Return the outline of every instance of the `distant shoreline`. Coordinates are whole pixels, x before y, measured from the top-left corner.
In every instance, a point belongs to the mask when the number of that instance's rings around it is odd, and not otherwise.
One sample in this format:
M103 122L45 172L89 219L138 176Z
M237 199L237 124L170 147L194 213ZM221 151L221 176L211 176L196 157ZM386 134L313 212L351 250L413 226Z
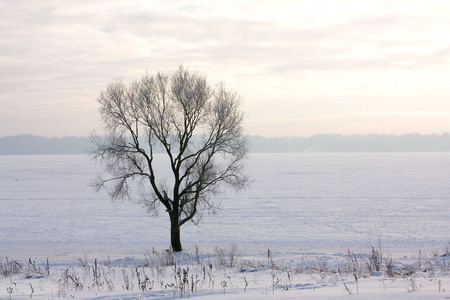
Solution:
M450 152L450 132L440 134L433 134L423 135L415 133L411 134L393 135L381 134L357 135L323 134L315 135L306 138L302 137L282 137L270 138L258 136L248 136L251 153L328 153L371 152ZM10 136L0 137L0 155L46 155L69 154L87 154L90 146L90 143L87 137L68 136L60 138L58 137L46 137L31 135L18 135Z

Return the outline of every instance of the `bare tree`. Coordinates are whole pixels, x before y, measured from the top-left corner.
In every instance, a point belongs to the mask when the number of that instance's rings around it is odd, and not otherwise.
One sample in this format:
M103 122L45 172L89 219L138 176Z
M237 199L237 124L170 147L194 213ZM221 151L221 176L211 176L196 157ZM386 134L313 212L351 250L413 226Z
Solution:
M212 198L223 190L226 185L239 189L245 188L249 178L243 173L243 162L248 150L247 141L243 134L242 124L244 115L240 110L242 98L238 93L228 90L222 83L213 88L208 84L205 76L196 72L192 72L181 66L174 72L169 74L160 72L155 75L148 74L126 86L120 79L112 81L98 98L101 119L108 136L104 137L94 135L90 138L94 146L92 150L93 157L104 166L105 171L109 174L108 178L99 177L94 184L97 190L105 187L112 199L139 199L149 211L157 211L161 203L170 217L171 231L171 245L174 252L181 251L180 227L189 221L197 222L198 214L202 211L215 208L216 204ZM173 177L173 190L166 192L161 180L154 168L155 152L158 147L167 155Z

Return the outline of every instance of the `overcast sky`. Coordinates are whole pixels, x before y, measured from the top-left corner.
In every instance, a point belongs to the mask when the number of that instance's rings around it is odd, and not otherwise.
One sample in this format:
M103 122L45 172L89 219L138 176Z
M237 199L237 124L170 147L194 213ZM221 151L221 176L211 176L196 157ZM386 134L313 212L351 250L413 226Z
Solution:
M113 79L119 77L128 82L148 71L174 71L182 62L187 68L205 73L212 84L222 81L230 88L240 92L245 98L244 109L247 115L245 126L247 134L267 136L308 136L320 133L361 134L376 133L398 134L407 133L440 133L450 131L450 1L395 1L334 0L292 1L92 1L0 0L0 135L33 134L47 136L88 135L95 129L99 131L97 95Z

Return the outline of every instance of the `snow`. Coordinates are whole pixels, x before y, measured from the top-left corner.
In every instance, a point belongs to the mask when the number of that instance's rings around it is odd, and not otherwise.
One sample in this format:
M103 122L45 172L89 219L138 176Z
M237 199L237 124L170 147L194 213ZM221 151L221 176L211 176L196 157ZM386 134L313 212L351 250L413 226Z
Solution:
M446 202L449 194L450 155L446 153L349 153L343 154L301 153L297 154L251 154L247 168L253 180L250 189L237 193L229 191L220 197L221 209L212 215L204 215L199 227L189 224L182 228L182 242L188 255L193 255L196 245L214 265L215 289L203 288L187 296L202 299L282 298L339 299L350 296L346 285L356 299L442 299L449 296L450 282L448 268L439 267L446 262L436 261L433 270L392 278L383 273L375 273L358 280L358 289L352 274L345 274L344 279L330 272L324 275L319 272L292 272L293 279L286 291L287 271L277 270L276 275L279 280L273 292L273 270L267 267L255 267L242 272L237 268L219 269L216 264L214 247L226 248L232 244L238 245L240 262L267 262L267 248L280 266L296 266L301 262L323 260L336 268L338 261L347 261L347 250L366 256L381 241L385 256L393 257L398 267L416 264L420 256L424 262L436 260L435 254L443 254L449 245L450 235L448 230L450 211ZM87 156L0 156L0 258L17 260L27 266L28 257L38 262L43 270L48 257L50 265L50 274L26 279L23 273L7 277L0 275L0 299L9 299L7 288L12 287L11 299L29 299L32 285L34 299L61 298L60 285L61 273L69 268L79 275L84 271L78 261L83 258L113 261L114 291L68 288L65 297L104 299L174 298L173 290L155 289L143 292L135 286L133 291L124 290L123 268L131 275L135 262L145 258L148 250L164 251L169 245L169 222L164 212L153 218L140 206L127 202L111 203L104 192L95 193L88 185L101 170ZM181 268L190 266L190 272L201 275L201 265L182 259ZM174 271L171 265L164 274L151 280L173 281ZM157 169L170 185L169 171L161 164ZM226 280L225 294L220 282ZM245 292L244 276L249 283ZM178 291L174 297L182 297Z
M448 265L443 272L443 259L434 257L421 261L429 268L426 272L420 267L411 275L399 274L392 277L385 272L375 272L369 274L348 269L351 264L348 257L328 257L328 261L321 257L303 256L301 261L286 263L274 256L270 264L263 260L238 258L237 267L225 267L218 264L217 255L201 255L198 261L187 253L175 255L175 265L165 266L159 262L155 264L151 252L145 259L101 260L96 261L83 258L66 265L50 265L49 272L44 271L44 265L28 266L25 271L0 279L0 289L5 294L1 294L5 299L10 291L13 299L27 299L32 297L39 299L71 298L82 299L164 299L171 298L226 299L279 299L283 298L294 299L304 298L311 299L348 299L349 294L358 299L449 299L450 276ZM407 258L402 261L417 264L417 259ZM41 273L29 270L40 268ZM317 269L320 264L323 268Z

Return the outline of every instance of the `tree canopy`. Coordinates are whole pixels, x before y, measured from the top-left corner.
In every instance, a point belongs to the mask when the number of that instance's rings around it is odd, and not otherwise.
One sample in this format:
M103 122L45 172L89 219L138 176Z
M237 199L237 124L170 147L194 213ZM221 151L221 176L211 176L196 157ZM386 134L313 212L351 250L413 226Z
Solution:
M162 204L169 215L171 223L171 243L174 251L181 251L180 227L188 221L198 221L194 218L202 211L216 207L213 196L217 195L225 185L238 189L244 188L248 182L248 178L243 172L243 161L248 151L247 139L243 134L243 124L244 115L240 108L242 104L242 96L220 83L213 87L209 85L205 76L180 66L174 73L159 72L154 75L146 73L140 78L127 85L119 78L111 82L98 98L101 119L108 136L103 138L95 135L90 138L94 146L92 152L93 157L103 165L109 177L99 177L95 184L96 189L105 188L113 199L133 198L138 185L140 202L150 211L155 211ZM167 190L154 170L155 150L159 146L168 157L173 179L172 190Z

